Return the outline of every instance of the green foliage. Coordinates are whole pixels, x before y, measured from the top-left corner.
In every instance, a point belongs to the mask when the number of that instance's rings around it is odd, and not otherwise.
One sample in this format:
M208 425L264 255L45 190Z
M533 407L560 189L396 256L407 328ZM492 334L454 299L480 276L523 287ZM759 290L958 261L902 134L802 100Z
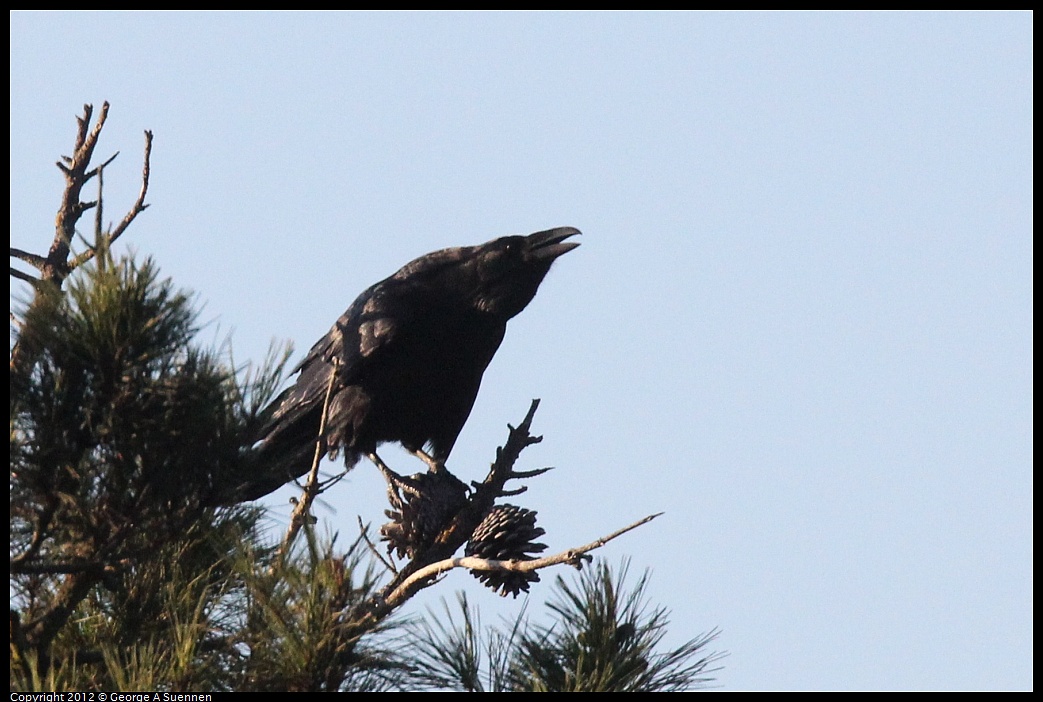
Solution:
M18 476L13 485L20 506L42 498L62 501L60 523L68 530L63 541L76 541L99 527L99 517L116 531L128 518L154 513L144 507L164 505L176 511L184 500L200 502L212 479L235 465L248 422L237 399L236 377L215 352L196 348L189 343L196 331L195 315L186 296L173 290L170 281L160 281L151 260L139 265L128 259L102 266L93 266L69 279L66 294L44 288L24 315L20 339L33 363L11 376L12 460ZM138 527L166 528L163 517Z
M406 666L377 645L390 623L359 625L342 617L374 593L378 579L361 561L364 551L356 543L346 555L334 555L332 538L321 545L308 528L306 546L277 561L262 534L260 508L211 506L211 495L252 468L249 446L261 413L277 389L287 355L273 351L263 367L236 372L222 352L195 347L196 316L188 296L175 290L151 261L111 260L102 254L97 265L80 268L67 281L65 293L45 284L19 317L19 340L26 360L11 376L11 649L12 690L201 691L250 689L377 690L400 685Z
M358 541L338 556L334 551L334 539L317 540L312 527L307 526L303 545L269 569L258 569L255 559L245 559L241 564L248 577L247 600L243 603L246 616L237 638L240 649L247 652L235 689L262 691L384 691L402 687L409 668L397 652L401 644L389 645L398 626L396 620L385 620L377 625L362 626L350 618L350 612L376 594L379 582L365 548Z
M482 626L479 610L471 606L465 593L458 592L459 622L448 603L443 599L443 612L439 614L429 611L427 617L413 624L413 638L417 656L414 672L417 684L430 689L470 692L495 692L511 690L510 673L511 658L519 632L524 623L524 607L508 630Z
M660 650L668 622L665 608L649 608L645 596L647 572L629 592L624 586L628 567L624 565L617 577L605 563L601 562L580 574L572 585L558 576L556 597L546 604L554 624L548 626L530 622L523 613L506 628L482 628L476 611L470 608L465 597L460 598L461 621L455 622L447 605L444 620L431 617L417 627L418 679L429 688L465 691L594 692L682 691L698 688L713 680L709 675L720 668L712 667L725 654L703 651L717 636L716 630L695 638L672 650Z
M281 373L281 364L238 374L222 361L221 354L191 345L197 329L189 298L161 279L153 262L113 261L101 255L98 265L79 268L62 291L43 283L20 316L19 339L26 362L11 365L11 503L12 687L49 690L76 671L74 689L118 689L115 673L126 669L125 659L183 661L185 648L177 657L170 636L208 612L196 611L209 590L230 588L229 555L255 530L261 511L242 507L217 512L207 506L207 497L218 477L241 468L243 441L257 421L256 408L267 401ZM89 680L81 676L84 661L96 666Z

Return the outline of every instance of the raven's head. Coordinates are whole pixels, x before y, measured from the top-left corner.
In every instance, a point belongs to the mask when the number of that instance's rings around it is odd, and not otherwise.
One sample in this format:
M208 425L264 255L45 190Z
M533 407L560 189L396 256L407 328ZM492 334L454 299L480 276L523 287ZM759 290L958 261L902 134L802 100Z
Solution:
M476 248L475 255L477 278L473 303L479 309L507 320L519 314L533 299L541 282L557 258L579 246L579 242L565 242L567 238L580 234L580 230L570 227L561 227L524 236L509 236L493 240Z

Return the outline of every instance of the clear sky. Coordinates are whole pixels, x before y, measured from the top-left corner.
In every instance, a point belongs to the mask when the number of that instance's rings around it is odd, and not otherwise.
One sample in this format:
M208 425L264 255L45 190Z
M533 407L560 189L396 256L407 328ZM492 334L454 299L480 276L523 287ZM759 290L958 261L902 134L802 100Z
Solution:
M292 340L304 353L362 289L427 251L565 224L583 229L582 247L559 261L529 308L511 324L448 466L465 480L477 479L534 396L543 400L534 428L546 441L524 453L521 467L557 466L514 502L537 510L553 551L584 543L654 511L666 515L600 550L613 563L629 555L634 570L652 569L651 599L672 609L671 644L720 626L718 648L731 652L717 681L726 689L1032 688L1033 683L1032 412L1032 15L1027 13L837 14L552 13L94 14L14 12L11 16L11 244L42 253L50 241L63 180L53 162L69 150L83 102L113 105L98 154L122 153L106 174L106 216L118 219L137 193L144 128L155 131L149 208L124 238L205 305L206 340L232 339L237 360L261 359L271 338ZM385 497L375 470L361 463L318 512L345 539L354 539L356 514L379 525ZM466 586L489 620L518 609L456 573L437 589L442 596ZM400 472L423 466L396 448L382 453ZM286 522L288 491L271 499L277 525ZM536 585L534 605L552 589Z

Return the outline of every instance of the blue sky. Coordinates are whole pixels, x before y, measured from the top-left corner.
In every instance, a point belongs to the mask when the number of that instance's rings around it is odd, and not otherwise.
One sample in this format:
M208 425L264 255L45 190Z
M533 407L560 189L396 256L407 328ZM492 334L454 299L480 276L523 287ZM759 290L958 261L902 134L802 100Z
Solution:
M1022 13L829 14L559 13L103 13L12 13L11 18L11 245L42 252L50 242L62 182L54 161L69 150L83 102L112 105L99 153L122 152L106 175L106 213L116 220L138 191L143 129L155 131L149 209L127 233L124 244L157 259L166 275L197 293L213 341L231 336L237 360L261 359L271 339L291 339L303 354L362 289L427 251L565 224L583 229L582 246L556 264L532 305L512 323L448 465L464 479L477 479L533 397L543 398L534 427L546 440L523 455L524 467L557 466L516 500L538 512L553 551L584 543L649 513L666 515L601 550L609 560L652 570L651 598L672 610L671 644L720 626L719 648L731 652L717 681L726 689L1029 689L1032 676L1032 14ZM329 527L352 539L357 515L380 524L384 498L377 472L361 464L318 512ZM454 573L437 594L467 587L489 621L517 609ZM422 467L402 451L387 447L385 457L405 473ZM277 525L288 515L287 491L271 499Z

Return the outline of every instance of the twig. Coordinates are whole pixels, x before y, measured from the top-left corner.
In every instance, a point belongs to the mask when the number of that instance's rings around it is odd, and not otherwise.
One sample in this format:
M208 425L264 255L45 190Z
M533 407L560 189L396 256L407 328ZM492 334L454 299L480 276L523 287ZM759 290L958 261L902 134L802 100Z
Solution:
M105 564L102 560L55 562L19 563L15 558L10 560L10 572L20 574L69 574L98 571L103 568Z
M92 245L96 250L104 245L103 222L103 176L104 164L93 170L97 172L98 192L97 206L95 209L95 214L94 241ZM110 161L114 159L114 155Z
M117 151L103 163L85 174L85 180L88 180L96 175L101 175L102 170L113 162L118 156L120 152Z
M536 469L525 471L511 471L510 477L513 479L525 479L535 477L546 473L554 469L553 467L546 467L544 468Z
M24 552L12 558L10 562L10 569L12 573L19 572L19 568L31 558L35 557L49 533L50 523L59 507L60 501L56 499L51 499L39 515L30 544Z
M310 508L316 497L320 492L318 476L318 467L322 457L325 453L325 443L324 439L330 398L332 393L332 389L337 376L336 369L330 376L322 411L322 417L316 442L313 462L301 498L297 503L291 515L289 528L276 554L275 563L281 563L289 551L292 544L300 530L310 517Z
M370 539L368 535L368 528L363 524L361 516L357 518L360 531L360 538L364 540L373 556L377 558L385 567L390 572L397 575L398 571L393 562L385 559Z

